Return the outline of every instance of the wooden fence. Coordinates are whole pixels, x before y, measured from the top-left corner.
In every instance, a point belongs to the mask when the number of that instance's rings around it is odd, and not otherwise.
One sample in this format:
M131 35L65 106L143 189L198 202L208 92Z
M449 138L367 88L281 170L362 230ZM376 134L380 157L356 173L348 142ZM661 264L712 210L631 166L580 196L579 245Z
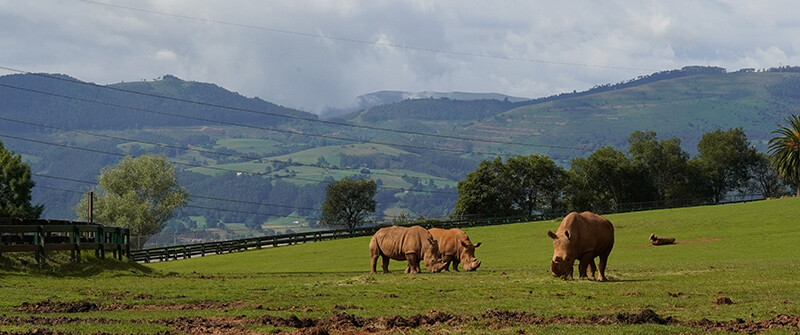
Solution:
M70 251L72 260L81 261L81 252L85 250L94 250L97 258L105 258L106 252L111 252L114 258L122 259L123 255L130 257L130 232L128 228L111 227L83 222L52 220L37 220L1 218L0 223L0 254L7 252L33 252L38 263L44 260L47 252L53 250Z
M199 256L228 253L268 247L274 247L327 240L374 235L377 230L388 225L357 228L351 231L346 229L319 231L248 238L242 239L214 242L210 242L136 250L130 252L130 258L137 262L149 263L155 261L165 261L189 258ZM537 220L542 220L543 216L524 216L520 217L497 218L478 220L454 221L447 221L423 223L417 223L427 228L457 228L504 224Z
M219 254L301 243L314 242L325 240L373 235L377 230L388 225L382 225L351 230L333 230L266 236L215 242L210 242L164 247L153 248L131 251L129 257L137 262L165 261L190 258L194 256L203 256L213 254ZM493 218L474 220L439 221L433 220L413 223L427 228L459 228L485 226L534 221L549 220L566 215L566 213L546 213L538 215ZM704 205L712 204L706 199L686 199L678 201L645 202L625 204L615 212L625 212ZM764 199L762 197L755 197L751 195L742 195L740 196L732 196L723 203L738 203Z

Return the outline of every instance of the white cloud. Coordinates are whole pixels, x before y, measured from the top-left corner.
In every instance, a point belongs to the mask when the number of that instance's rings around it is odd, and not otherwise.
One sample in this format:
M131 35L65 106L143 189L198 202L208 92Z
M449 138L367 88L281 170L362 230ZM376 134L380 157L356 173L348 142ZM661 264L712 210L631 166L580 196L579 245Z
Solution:
M630 79L642 74L696 64L721 66L733 71L743 67L763 68L781 65L800 65L800 22L794 17L800 4L790 1L755 2L751 1L617 1L567 2L418 0L412 1L320 0L272 2L240 0L230 1L114 1L113 6L67 1L51 2L0 0L0 31L14 32L0 35L0 65L17 67L23 70L65 73L83 80L105 83L154 78L170 73L184 79L211 82L243 94L310 111L352 103L356 96L383 89L494 92L520 96L537 97Z

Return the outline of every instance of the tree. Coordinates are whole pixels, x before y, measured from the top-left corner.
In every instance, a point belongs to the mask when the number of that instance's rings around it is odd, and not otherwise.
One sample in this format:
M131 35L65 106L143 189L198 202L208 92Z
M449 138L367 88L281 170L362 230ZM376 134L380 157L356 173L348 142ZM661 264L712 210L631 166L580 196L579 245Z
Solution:
M610 145L597 150L587 158L577 158L573 160L570 172L570 184L567 189L567 199L572 210L589 210L600 212L618 210L621 203L629 200L633 189L631 185L642 179L636 172L635 168L623 153L614 149Z
M453 216L458 217L479 215L482 216L499 216L508 215L508 210L511 206L511 201L507 193L501 191L500 186L503 182L502 176L504 168L502 158L498 157L493 160L486 160L481 162L476 170L467 174L466 178L457 183L458 197Z
M322 205L322 213L321 224L330 227L344 227L351 231L364 224L369 214L375 212L377 203L374 199L377 192L377 184L372 180L366 179L356 180L349 177L346 177L338 181L328 184L326 191L326 198Z
M508 159L503 170L500 192L507 194L510 198L512 210L522 215L531 215L534 211L547 210L554 211L558 209L561 196L566 179L566 171L554 163L551 159L546 156L536 154L528 156L516 156Z
M654 189L654 200L660 200L675 199L685 197L684 191L687 181L686 173L688 158L688 154L680 148L680 139L676 138L658 141L654 131L645 132L641 131L634 131L628 139L630 145L628 150L636 167L643 169L646 176L650 181Z
M494 216L529 215L535 212L547 210L553 211L560 207L560 201L566 178L566 172L546 156L536 154L528 156L518 156L510 158L504 164L500 156L491 161L483 161L475 171L468 174L465 179L458 183L458 197L453 215L457 217L467 215Z
M712 200L716 203L720 202L729 191L737 189L744 189L750 179L750 168L757 159L757 151L750 145L744 132L741 128L733 128L726 131L718 130L704 134L698 144L699 154L697 158L702 171L709 183Z
M21 155L15 154L11 151L7 150L0 141L0 217L10 217L36 219L39 218L44 208L41 204L36 206L31 205L31 192L35 184L31 179L30 167L26 164L22 162Z
M796 186L796 195L800 197L800 115L793 115L786 119L790 126L781 126L771 133L778 135L769 141L770 162L775 169L779 176L788 182Z
M787 187L781 180L771 165L769 156L758 152L757 159L751 167L750 174L751 172L752 178L750 188L761 194L765 198L776 198L785 194Z
M141 248L150 236L159 233L178 208L184 206L188 199L188 192L178 184L174 169L167 160L165 156L144 155L136 158L126 157L116 166L103 170L99 178L97 198L94 202L94 218L99 222L109 225L130 228L132 236L142 237L132 241L133 248ZM83 198L75 209L78 215L83 218L87 217L88 196Z

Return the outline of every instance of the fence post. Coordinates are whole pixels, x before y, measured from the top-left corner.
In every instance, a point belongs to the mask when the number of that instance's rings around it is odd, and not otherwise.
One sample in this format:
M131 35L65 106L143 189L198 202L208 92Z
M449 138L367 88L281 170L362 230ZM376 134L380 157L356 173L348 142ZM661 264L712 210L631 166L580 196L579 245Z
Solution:
M43 226L39 225L37 228L37 231L34 236L34 242L37 247L37 249L35 254L35 258L37 262L37 263L41 263L42 260L44 256L44 239Z

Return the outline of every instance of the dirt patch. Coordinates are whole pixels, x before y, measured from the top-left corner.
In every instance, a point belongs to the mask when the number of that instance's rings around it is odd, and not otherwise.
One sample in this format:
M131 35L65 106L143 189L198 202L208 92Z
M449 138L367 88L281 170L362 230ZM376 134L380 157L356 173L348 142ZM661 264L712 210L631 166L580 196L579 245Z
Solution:
M13 308L14 311L27 313L29 314L52 313L81 313L101 310L97 304L86 301L70 302L56 302L49 300L33 303L24 302L19 306Z
M731 298L726 297L719 297L715 302L715 304L720 305L731 305L735 303L730 299Z
M31 314L54 313L81 313L97 311L142 310L195 310L214 309L222 311L239 308L248 307L250 304L241 301L233 302L212 302L204 301L184 304L168 305L136 305L117 303L102 305L86 301L70 302L57 302L49 300L32 303L24 302L12 310Z
M645 309L637 313L619 313L582 316L568 316L560 315L541 317L532 312L499 310L493 309L476 316L459 316L432 310L425 314L406 316L359 317L351 314L337 312L321 319L303 318L294 315L283 317L265 315L255 318L243 316L223 317L182 317L170 319L132 321L135 322L159 324L170 328L178 333L195 334L228 334L239 335L264 334L258 330L248 329L254 326L272 326L280 328L294 328L288 331L292 334L325 335L330 334L370 334L403 331L414 329L431 330L432 327L444 325L451 327L468 324L475 324L490 330L506 329L508 327L524 327L550 325L631 325L648 324L685 326L707 332L727 332L756 334L781 328L794 328L786 330L796 332L800 326L800 316L786 315L778 315L770 319L748 321L741 319L725 321L715 321L706 319L685 321L662 316L650 309ZM17 325L34 327L45 326L52 327L74 322L103 323L119 323L120 321L100 318L52 317L30 316L26 317L14 316L0 316L0 325ZM68 304L50 302L44 307L40 306L32 309L39 311L46 309L53 310L60 308L70 309ZM40 334L72 334L67 332L54 331L43 328L36 331ZM36 304L23 304L27 309Z

